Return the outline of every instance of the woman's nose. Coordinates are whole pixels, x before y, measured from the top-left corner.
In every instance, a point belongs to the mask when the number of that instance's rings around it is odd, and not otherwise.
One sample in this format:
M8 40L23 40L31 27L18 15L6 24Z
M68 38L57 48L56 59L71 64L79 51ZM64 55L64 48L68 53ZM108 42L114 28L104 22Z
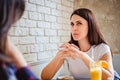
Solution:
M77 30L77 28L75 24L73 27L73 30Z

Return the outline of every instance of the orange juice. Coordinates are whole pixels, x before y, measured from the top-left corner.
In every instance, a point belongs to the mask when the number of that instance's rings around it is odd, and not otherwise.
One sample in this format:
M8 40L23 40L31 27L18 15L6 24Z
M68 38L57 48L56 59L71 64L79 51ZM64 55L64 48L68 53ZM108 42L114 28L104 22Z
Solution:
M91 80L101 80L102 77L101 70L98 66L97 68L94 68L90 70L91 76Z
M102 80L102 72L101 67L97 65L94 63L93 62L90 70L91 78L91 80Z

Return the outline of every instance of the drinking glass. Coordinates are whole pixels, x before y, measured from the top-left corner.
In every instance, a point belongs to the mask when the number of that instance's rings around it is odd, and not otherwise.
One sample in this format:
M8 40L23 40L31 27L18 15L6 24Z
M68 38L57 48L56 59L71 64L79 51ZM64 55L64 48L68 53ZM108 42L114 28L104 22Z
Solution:
M102 70L101 66L98 65L93 62L91 62L90 66L90 70L91 80L102 80Z

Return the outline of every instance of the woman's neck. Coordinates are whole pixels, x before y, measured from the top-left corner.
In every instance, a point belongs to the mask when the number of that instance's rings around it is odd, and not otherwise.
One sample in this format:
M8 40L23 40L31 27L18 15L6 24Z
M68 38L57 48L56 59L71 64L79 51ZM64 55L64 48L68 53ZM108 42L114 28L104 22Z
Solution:
M79 41L78 40L79 47L80 45L80 50L84 52L88 51L91 47L90 43L89 43L88 39L84 39Z

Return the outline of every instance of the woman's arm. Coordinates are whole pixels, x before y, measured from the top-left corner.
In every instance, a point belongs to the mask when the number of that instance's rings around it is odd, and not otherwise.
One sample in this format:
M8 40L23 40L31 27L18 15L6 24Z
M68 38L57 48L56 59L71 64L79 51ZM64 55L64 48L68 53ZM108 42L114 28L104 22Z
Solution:
M64 62L64 51L59 51L55 57L53 59L42 71L41 76L42 80L51 80L59 69L61 67Z
M108 77L113 77L114 79L114 74L112 62L112 58L110 54L106 53L100 60L104 60L107 61L108 65L109 65L109 69L102 68L102 80L107 80ZM90 65L91 61L93 61L89 56L84 53L83 53L79 55L81 56L80 57L89 69L90 69Z
M103 75L102 79L105 80L109 77L112 77L114 80L114 72L112 60L112 55L108 53L107 53L103 55L101 59L102 60L108 61L107 62L109 66L109 69L107 70L103 68L102 71L103 69L102 73L102 77ZM107 75L107 76L104 75L108 74Z
M102 80L107 80L108 77L113 77L114 79L114 74L112 62L112 57L110 53L105 53L107 54L104 54L100 60L104 60L107 61L108 65L109 65L109 69L106 69L102 68ZM94 59L93 61L91 57L90 57L85 53L79 50L74 47L70 46L72 47L68 47L68 51L70 51L66 53L70 53L70 55L75 57L75 56L83 60L83 61L90 70L90 63L94 61Z

